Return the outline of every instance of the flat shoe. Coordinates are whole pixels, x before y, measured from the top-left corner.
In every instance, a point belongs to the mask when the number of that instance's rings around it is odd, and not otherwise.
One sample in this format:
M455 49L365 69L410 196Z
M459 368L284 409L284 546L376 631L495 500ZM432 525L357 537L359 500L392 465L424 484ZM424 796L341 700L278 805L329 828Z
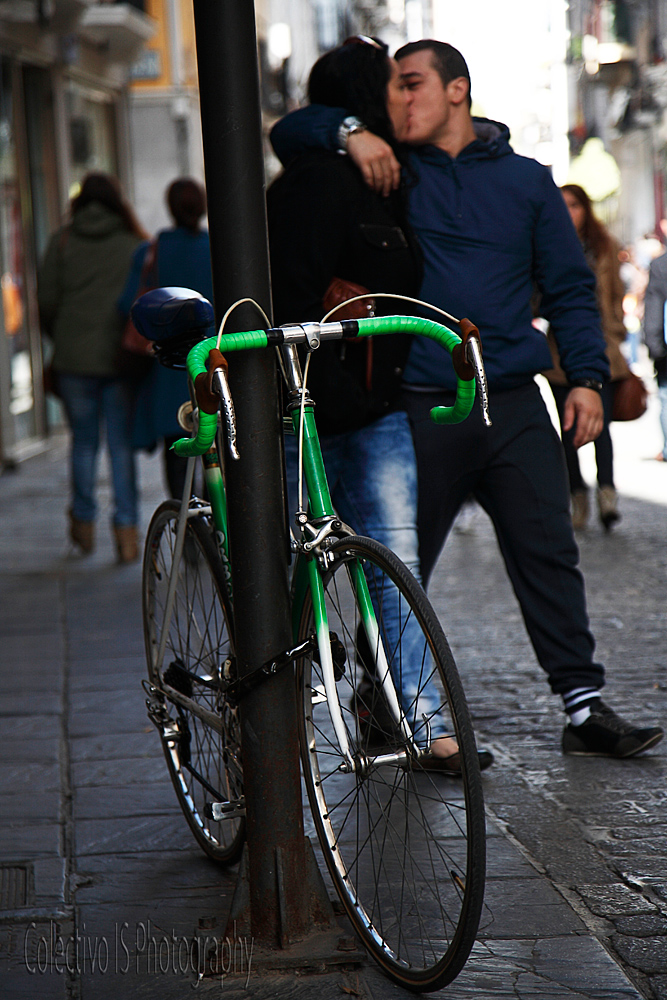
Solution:
M430 752L420 759L418 766L425 771L441 773L450 776L457 777L461 777L461 765L459 752L448 757L438 757ZM478 754L480 769L482 771L487 769L494 761L493 754L488 750L479 750Z

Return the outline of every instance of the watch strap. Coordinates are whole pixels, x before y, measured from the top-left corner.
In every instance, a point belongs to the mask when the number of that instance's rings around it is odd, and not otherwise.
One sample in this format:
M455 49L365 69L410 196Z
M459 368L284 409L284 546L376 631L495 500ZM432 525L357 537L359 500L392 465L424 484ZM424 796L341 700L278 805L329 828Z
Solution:
M599 393L602 391L602 382L593 378L583 377L585 378L571 379L570 382L570 387L581 387L591 389Z

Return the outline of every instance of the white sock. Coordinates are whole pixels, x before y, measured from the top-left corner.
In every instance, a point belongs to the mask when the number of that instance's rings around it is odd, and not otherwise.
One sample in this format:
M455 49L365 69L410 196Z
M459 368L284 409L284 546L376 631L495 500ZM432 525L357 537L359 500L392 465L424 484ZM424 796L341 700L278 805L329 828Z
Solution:
M585 722L591 716L591 707L599 698L599 689L582 687L570 690L562 695L565 710L568 715L571 725L578 726Z

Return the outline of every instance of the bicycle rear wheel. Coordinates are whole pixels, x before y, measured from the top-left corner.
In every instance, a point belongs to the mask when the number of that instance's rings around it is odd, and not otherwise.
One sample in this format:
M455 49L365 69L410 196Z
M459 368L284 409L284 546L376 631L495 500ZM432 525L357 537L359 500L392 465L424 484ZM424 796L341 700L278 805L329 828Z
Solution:
M180 502L166 501L157 508L147 532L143 568L143 608L145 641L149 680L149 715L159 730L168 767L180 805L198 844L212 859L229 865L239 859L245 835L239 719L236 711L222 695L224 663L232 656L231 612L227 586L208 522L198 516L188 520L162 669L158 670L156 661L165 618L168 586L174 557ZM212 803L231 803L225 819L215 820L211 817Z
M415 991L434 990L452 981L462 968L474 943L483 903L485 872L485 825L478 756L464 694L446 638L420 585L392 552L373 540L356 537L336 541L329 550L334 562L322 576L333 650L340 669L344 644L345 671L337 683L338 698L356 771L345 774L345 760L335 733L318 657L300 659L297 669L300 736L304 779L321 848L332 882L365 946L394 981ZM458 779L425 770L419 764L402 727L406 720L414 733L421 725L412 710L424 692L427 681L439 691L437 714L458 742L462 774ZM390 668L402 718L395 719L377 677L369 677L381 641ZM375 637L364 621L363 601L359 597L358 566L362 566L380 632ZM300 615L300 639L309 636L314 629L313 598L308 591ZM412 666L418 665L410 705L406 705L403 677L409 658ZM395 754L398 760L382 763L378 756ZM422 736L428 731L421 720Z

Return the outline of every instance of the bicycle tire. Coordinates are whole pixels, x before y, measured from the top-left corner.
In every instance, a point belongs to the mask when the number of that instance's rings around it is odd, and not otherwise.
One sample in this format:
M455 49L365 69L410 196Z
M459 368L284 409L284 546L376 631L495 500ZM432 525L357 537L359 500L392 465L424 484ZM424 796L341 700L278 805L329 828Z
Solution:
M459 676L445 635L421 586L392 552L370 538L352 537L335 541L327 551L334 564L322 573L330 630L345 647L346 662L336 690L352 752L358 760L362 754L396 752L406 743L375 683L373 696L360 694L364 660L370 649L348 570L357 559L362 563L392 673L402 666L403 642L408 643L410 615L419 628L411 631L412 655L421 641L421 685L427 670L436 678L448 729L458 740L462 774L459 779L425 771L412 759L406 767L380 766L361 773L342 773L342 753L334 732L318 657L300 659L297 665L300 740L304 779L323 856L335 889L365 947L395 983L417 992L433 991L452 981L463 967L474 944L483 904L485 873L485 820L479 762L470 718ZM384 614L392 603L401 615L398 642L389 650ZM313 631L313 598L308 591L298 617L300 639Z
M180 503L169 499L157 507L148 529L145 545L142 582L144 630L149 682L149 716L159 729L166 762L181 808L199 846L211 859L227 865L239 860L245 837L245 820L241 812L217 821L205 814L214 801L240 802L243 794L238 712L225 700L221 688L224 666L232 653L232 618L228 590L209 522L199 517L188 519L171 623L161 671L157 671L156 660L164 619L169 577L173 560ZM195 714L197 707L210 713L207 720ZM179 693L186 696L186 702L177 701Z

